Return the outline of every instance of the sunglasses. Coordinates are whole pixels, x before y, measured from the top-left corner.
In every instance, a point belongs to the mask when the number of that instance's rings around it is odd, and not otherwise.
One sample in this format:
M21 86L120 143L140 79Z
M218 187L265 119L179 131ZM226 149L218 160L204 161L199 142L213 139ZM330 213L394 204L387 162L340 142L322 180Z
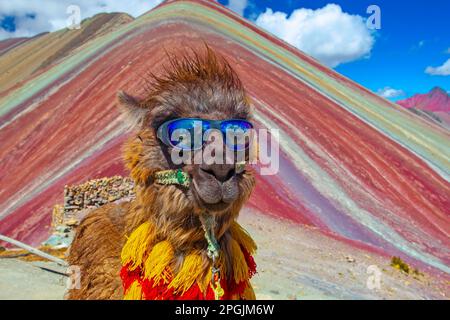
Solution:
M209 130L215 130L220 131L228 148L235 151L241 151L249 148L251 131L254 126L248 121L240 119L214 120L209 120L197 118L180 118L164 122L157 130L157 137L165 144L169 146L179 148L185 150L196 150L202 148L208 140L208 134L204 134Z

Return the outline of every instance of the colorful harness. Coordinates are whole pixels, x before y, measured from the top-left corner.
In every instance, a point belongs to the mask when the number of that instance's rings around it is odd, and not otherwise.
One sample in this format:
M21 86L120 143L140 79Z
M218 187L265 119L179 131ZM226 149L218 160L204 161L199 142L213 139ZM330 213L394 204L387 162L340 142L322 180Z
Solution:
M199 299L217 300L242 299L255 299L249 280L256 272L256 265L251 253L255 251L256 247L253 241L245 231L235 221L232 225L230 245L231 270L227 270L227 266L222 251L213 259L213 264L209 273L205 273L202 251L194 250L186 255L178 272L174 274L171 267L176 259L172 245L166 240L151 245L156 230L150 222L145 222L132 232L122 250L122 268L120 274L122 280L124 292L124 299L154 299L158 300ZM228 279L221 275L229 275Z
M252 256L256 249L255 243L244 229L235 220L230 227L230 233L231 237L229 247L231 261L227 262L213 231L215 222L213 216L204 214L199 217L205 232L205 238L208 244L207 253L212 262L209 274L205 273L203 255L200 250L194 250L186 255L176 274L171 270L175 260L174 249L168 240L155 243L156 228L149 222L143 223L131 233L121 252L122 266L120 274L122 281L125 299L170 300L186 299L193 300L204 300L255 299L254 293L249 281L256 272L256 265ZM166 170L155 173L155 182L162 184L178 184L189 187L190 180L188 175L180 170ZM227 265L231 265L231 270L227 270ZM228 280L224 275L228 275Z

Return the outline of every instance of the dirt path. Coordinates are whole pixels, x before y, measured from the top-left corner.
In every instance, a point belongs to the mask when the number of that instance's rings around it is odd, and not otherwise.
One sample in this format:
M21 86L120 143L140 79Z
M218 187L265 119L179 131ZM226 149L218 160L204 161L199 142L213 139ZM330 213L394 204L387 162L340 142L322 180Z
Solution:
M246 211L240 216L240 221L255 239L258 245L258 253L256 257L259 272L252 281L259 299L448 299L450 292L448 281L430 276L426 274L419 276L408 275L390 266L390 259L362 250L327 237L314 229L284 221L276 220L265 215L250 213ZM380 280L378 289L376 279L378 274Z
M27 262L17 259L11 259L0 259L0 299L58 299L62 299L64 294L66 278L59 274L47 271L41 268L61 269L56 264L48 262Z

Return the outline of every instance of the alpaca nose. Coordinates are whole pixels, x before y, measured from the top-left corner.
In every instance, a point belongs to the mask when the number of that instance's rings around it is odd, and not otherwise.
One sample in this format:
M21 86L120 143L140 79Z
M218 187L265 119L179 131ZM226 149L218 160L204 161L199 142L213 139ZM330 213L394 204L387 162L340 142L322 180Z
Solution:
M211 165L202 165L200 166L200 170L207 174L211 175L217 180L222 183L227 181L232 178L235 174L235 165L233 164L213 164Z

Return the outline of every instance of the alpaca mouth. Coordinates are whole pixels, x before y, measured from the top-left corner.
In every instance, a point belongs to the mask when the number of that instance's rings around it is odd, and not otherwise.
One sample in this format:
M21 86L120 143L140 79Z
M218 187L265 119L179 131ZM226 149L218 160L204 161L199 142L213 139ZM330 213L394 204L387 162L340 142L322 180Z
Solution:
M214 212L218 212L226 210L232 203L225 202L222 198L222 193L219 189L218 192L214 192L212 197L211 194L211 190L207 190L210 192L205 193L202 188L198 185L196 180L194 178L192 181L193 188L192 186L192 193L193 193L198 205L202 208L208 211Z

